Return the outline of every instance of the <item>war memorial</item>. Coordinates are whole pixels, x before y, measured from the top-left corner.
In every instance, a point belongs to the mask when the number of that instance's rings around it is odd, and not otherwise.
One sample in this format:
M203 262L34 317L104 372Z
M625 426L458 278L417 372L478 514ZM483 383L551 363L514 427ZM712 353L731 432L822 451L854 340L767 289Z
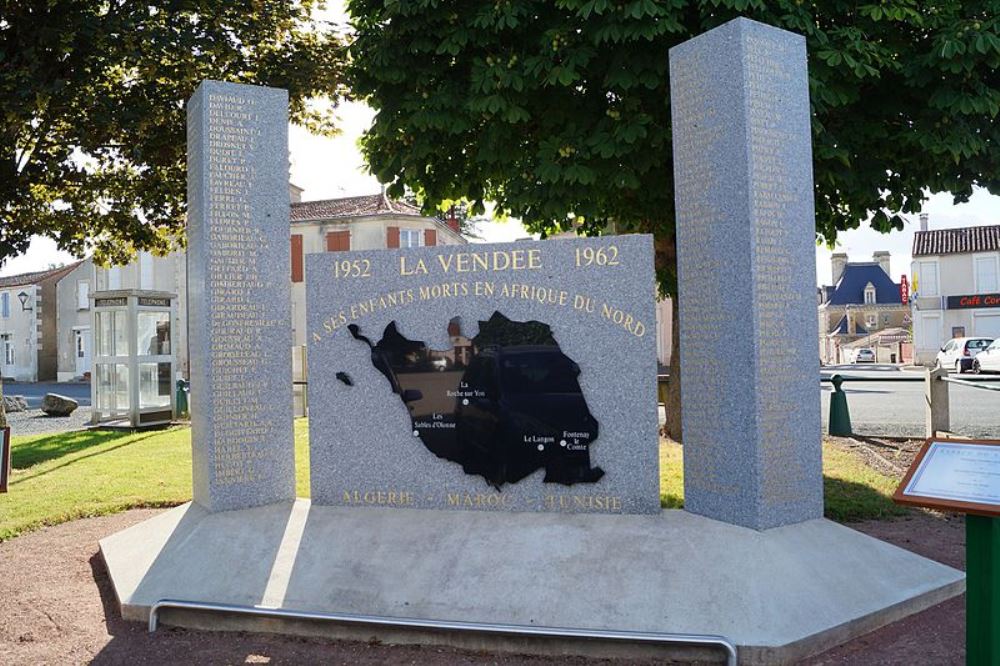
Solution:
M216 629L249 629L530 652L723 658L713 645L733 644L742 663L791 663L963 592L964 574L823 519L820 418L815 366L814 228L805 40L798 35L739 18L672 49L669 54L675 163L686 509L660 510L653 326L655 289L652 238L642 235L311 255L306 260L311 499L295 498L288 299L287 102L282 90L205 81L189 102L188 131L194 501L104 539L100 546L125 619ZM788 362L774 365L767 348L783 348ZM697 308L705 298L735 307ZM730 350L724 364L718 354L724 339Z

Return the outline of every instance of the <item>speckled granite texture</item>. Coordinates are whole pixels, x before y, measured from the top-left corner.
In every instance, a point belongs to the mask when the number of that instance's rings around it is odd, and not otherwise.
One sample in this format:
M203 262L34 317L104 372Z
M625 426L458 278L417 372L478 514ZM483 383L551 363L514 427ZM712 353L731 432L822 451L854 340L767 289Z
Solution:
M810 123L805 42L804 37L749 20L738 18L670 50L670 69L679 279L680 351L686 509L715 519L761 530L822 516L822 489L815 279L814 214Z
M286 90L204 80L188 103L188 286L194 500L213 511L246 508L295 498L294 451L292 424L290 274L287 109Z
M403 506L416 508L633 513L659 513L653 248L651 236L631 236L306 255L311 485L312 501L317 504ZM599 437L590 445L590 463L605 470L601 480L564 485L542 482L542 469L497 491L480 476L465 473L461 465L433 454L412 431L410 414L384 375L373 366L369 346L353 337L347 327L354 323L375 343L392 321L407 339L424 341L432 350L452 349L447 323L459 316L463 335L471 339L496 310L515 321L537 320L549 325L561 350L580 366L579 382L590 411L599 423ZM511 269L455 272L461 253L497 253L511 258ZM335 277L338 261L358 262L369 277ZM599 250L605 265L577 266L577 254ZM624 328L625 313L632 318L631 331ZM485 296L487 282L494 286L493 296ZM389 294L400 294L395 305L389 303ZM621 325L614 321L617 310L623 313ZM353 386L336 377L345 372ZM418 272L421 260L427 272Z

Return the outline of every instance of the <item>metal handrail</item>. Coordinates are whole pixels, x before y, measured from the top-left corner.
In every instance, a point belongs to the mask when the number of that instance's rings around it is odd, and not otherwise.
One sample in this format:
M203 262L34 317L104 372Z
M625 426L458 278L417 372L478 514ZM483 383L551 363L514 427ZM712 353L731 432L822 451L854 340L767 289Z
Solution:
M989 386L976 382L949 377L940 377L939 379L942 381L948 382L960 385L968 386L973 388L977 388L994 391L1000 391L1000 386Z
M834 375L839 375L844 382L926 382L926 377L922 375L912 376L894 376L882 377L858 376L846 375L836 372L830 375L821 375L820 382L831 382ZM1000 382L1000 375L995 375L991 376L978 376L978 381L995 382ZM946 381L971 385L976 385L968 380L962 380L950 378L941 378ZM977 385L979 387L986 388L994 391L993 387Z
M158 612L164 608L173 608L204 611L216 611L267 617L279 617L307 620L323 620L354 624L508 635L589 639L684 645L707 645L720 647L726 651L727 666L737 666L737 647L725 637L713 635L663 633L534 626L434 620L312 611L299 611L286 609L169 599L162 599L153 604L149 618L149 633L155 632L158 625Z
M925 382L925 377L921 376L903 376L881 377L863 377L839 374L838 372L828 376L824 375L820 375L820 382L831 382L833 377L839 375L842 380L846 382Z

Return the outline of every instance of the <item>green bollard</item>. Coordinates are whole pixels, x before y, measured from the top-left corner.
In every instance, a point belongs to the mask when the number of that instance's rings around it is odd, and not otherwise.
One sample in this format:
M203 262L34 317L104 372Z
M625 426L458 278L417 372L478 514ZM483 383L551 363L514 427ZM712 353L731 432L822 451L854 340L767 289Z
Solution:
M188 416L188 400L189 382L182 379L177 380L176 403L176 413L178 417Z
M1000 664L1000 518L967 514L966 518L967 594L966 605L966 663L971 666Z
M829 426L828 431L829 435L847 437L851 436L852 432L849 412L846 393L842 390L841 385L844 380L839 374L835 374L831 379L835 391L831 394L829 417Z

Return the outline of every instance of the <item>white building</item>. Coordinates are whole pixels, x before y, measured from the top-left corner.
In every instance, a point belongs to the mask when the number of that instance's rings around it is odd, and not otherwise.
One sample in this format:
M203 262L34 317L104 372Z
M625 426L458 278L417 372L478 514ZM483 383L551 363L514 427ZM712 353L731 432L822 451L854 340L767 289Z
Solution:
M93 352L93 338L91 328L90 292L94 282L94 266L90 258L77 263L72 270L60 276L57 282L55 292L55 322L52 328L56 351L56 366L54 376L51 371L39 376L39 380L50 380L55 379L60 382L85 379L90 374Z
M931 366L939 349L949 338L971 336L1000 337L1000 225L934 230L927 230L927 214L921 214L921 229L914 236L911 287L915 293L912 302L915 363Z
M460 233L457 222L446 223L438 219L423 216L418 208L404 202L389 199L383 194L369 195L299 203L293 199L290 216L291 226L292 306L294 345L306 345L305 284L304 255L314 253L463 244L468 242Z
M306 313L305 304L304 255L315 252L382 249L387 248L458 244L467 242L458 231L458 225L423 216L417 208L403 202L389 199L383 194L379 194L306 202L301 202L301 189L290 184L291 211L290 216L292 319L295 346L305 345ZM137 259L128 265L96 269L95 290L139 289L169 292L178 295L174 326L178 372L188 378L186 252L180 251L161 257L139 252Z
M89 305L87 297L93 267L89 261L79 261L63 267L0 278L0 374L5 378L31 382L81 377L89 371Z

